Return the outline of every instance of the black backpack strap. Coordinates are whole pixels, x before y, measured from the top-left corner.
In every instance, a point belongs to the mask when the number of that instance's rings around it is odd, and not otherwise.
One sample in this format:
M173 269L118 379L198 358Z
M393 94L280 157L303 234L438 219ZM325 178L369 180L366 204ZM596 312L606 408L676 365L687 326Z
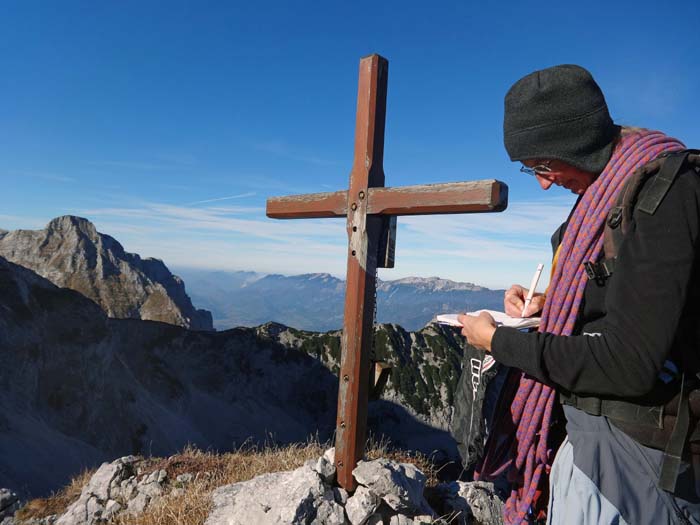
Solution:
M685 374L682 374L681 381L681 393L679 401L677 418L668 443L664 451L658 483L659 488L671 492L675 491L676 483L681 463L681 459L688 433L690 423L690 419L688 407L688 399L689 393L684 389L685 378Z
M602 285L614 272L617 255L624 236L633 222L632 214L634 210L638 209L648 214L654 214L684 165L687 164L700 174L700 151L695 148L664 153L636 170L625 182L615 204L607 214L604 232L604 259L600 261L590 261L583 263L588 279L593 280Z
M665 158L658 173L649 181L648 186L643 193L636 208L648 214L653 215L667 193L689 154L691 150L681 150L681 151L669 153Z
M651 429L658 428L663 428L663 406L643 406L621 400L602 399L591 396L578 396L571 393L565 394L560 392L560 401L564 404L573 406L593 416L604 416L609 418L614 422L629 423L646 426ZM669 438L665 445L658 481L658 487L669 492L674 492L681 463L682 455L689 436L690 418L688 403L689 393L685 387L685 374L681 374L681 395L679 396L677 417Z
M575 394L562 392L560 395L560 402L574 407L585 412L590 415L597 416L605 416L618 421L643 425L653 428L663 428L663 406L651 406L641 405L631 402L619 399L603 399L593 396L579 396Z

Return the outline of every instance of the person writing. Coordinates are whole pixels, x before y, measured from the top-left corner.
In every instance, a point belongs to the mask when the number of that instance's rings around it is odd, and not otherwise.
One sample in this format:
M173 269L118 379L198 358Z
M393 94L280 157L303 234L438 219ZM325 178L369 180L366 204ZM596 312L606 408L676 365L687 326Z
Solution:
M658 131L621 127L613 123L602 91L586 69L573 65L560 65L532 73L517 81L505 96L504 143L510 157L545 190L557 184L580 196L566 221L551 239L555 250L552 275L546 294L536 294L524 312L525 317L542 313L539 331L528 333L496 325L488 314L458 317L469 344L490 352L496 360L519 371L513 378L513 395L498 413L476 476L487 480L505 476L512 488L503 513L507 523L528 523L543 517L547 491L547 522L552 524L645 523L700 523L700 499L696 486L700 455L693 455L695 422L689 408L695 375L700 369L700 275L697 271L700 236L700 176L686 158L668 154L685 150L683 143ZM660 175L651 173L639 191L639 201L652 199L653 210L637 208L636 199L630 205L630 226L623 236L611 271L604 248L604 228L613 226L618 196L634 173L663 156L680 159L670 181L657 183ZM507 314L520 317L528 290L516 284L505 293L504 307ZM561 398L567 436L559 447L553 430Z

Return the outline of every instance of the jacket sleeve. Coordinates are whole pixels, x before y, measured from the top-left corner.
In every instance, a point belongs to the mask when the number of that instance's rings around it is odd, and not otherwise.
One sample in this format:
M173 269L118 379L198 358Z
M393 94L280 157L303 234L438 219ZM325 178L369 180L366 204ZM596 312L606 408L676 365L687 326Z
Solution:
M697 286L697 281L692 279L700 224L700 177L690 170L679 175L653 216L635 210L635 228L626 235L620 247L618 259L605 299L606 314L600 335L557 336L549 333L525 333L509 328L497 328L492 341L492 354L497 361L519 368L540 381L575 393L629 397L642 396L650 391L674 342L690 286ZM692 305L697 312L700 307Z

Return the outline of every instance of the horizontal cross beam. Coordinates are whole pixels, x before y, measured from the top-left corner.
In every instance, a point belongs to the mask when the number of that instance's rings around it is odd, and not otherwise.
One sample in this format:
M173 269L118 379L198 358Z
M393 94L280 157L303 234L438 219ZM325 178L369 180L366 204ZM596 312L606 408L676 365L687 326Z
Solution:
M367 213L385 215L418 215L487 212L503 211L507 205L507 186L498 181L491 179L479 181L432 184L387 188L377 187L367 189ZM266 211L267 217L279 219L348 217L348 191L343 191L268 198Z

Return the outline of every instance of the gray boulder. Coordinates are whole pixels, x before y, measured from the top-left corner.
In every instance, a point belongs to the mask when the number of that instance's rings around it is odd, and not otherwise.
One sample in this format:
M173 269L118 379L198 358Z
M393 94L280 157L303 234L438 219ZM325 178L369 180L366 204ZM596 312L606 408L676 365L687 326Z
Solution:
M425 475L412 464L400 463L381 458L373 461L360 461L352 473L358 483L368 488L394 510L403 513L414 513L419 512L427 507L423 495L426 480Z
M345 509L349 520L352 525L364 525L369 518L377 509L381 501L380 498L364 486L359 486L351 498L349 498L345 506Z
M18 510L21 504L17 494L6 488L0 488L0 525L9 525L14 523L13 515Z
M325 462L312 460L294 471L262 475L252 480L218 488L213 494L213 506L205 525L280 525L284 524L325 525L373 525L435 523L435 514L422 496L426 477L413 465L394 462L386 459L362 462L353 473L359 484L353 495L348 495L345 490L331 485L315 467ZM332 449L321 458L332 463Z
M498 497L493 483L480 481L468 482L456 481L438 485L435 490L435 496L442 504L441 512L457 517L452 522L459 525L466 525L475 522L485 525L503 525L503 501Z
M343 509L334 499L333 491L325 485L319 473L305 465L293 471L265 474L248 481L225 486L215 490L213 494L213 508L204 525L248 525L254 523L258 525L344 525L346 522Z
M78 500L71 505L56 521L56 525L89 525L104 523L126 509L131 513L139 513L143 511L152 499L163 494L167 478L166 472L162 470L155 471L139 480L137 476L137 464L139 459L133 456L126 456L109 463L102 464L84 487Z

